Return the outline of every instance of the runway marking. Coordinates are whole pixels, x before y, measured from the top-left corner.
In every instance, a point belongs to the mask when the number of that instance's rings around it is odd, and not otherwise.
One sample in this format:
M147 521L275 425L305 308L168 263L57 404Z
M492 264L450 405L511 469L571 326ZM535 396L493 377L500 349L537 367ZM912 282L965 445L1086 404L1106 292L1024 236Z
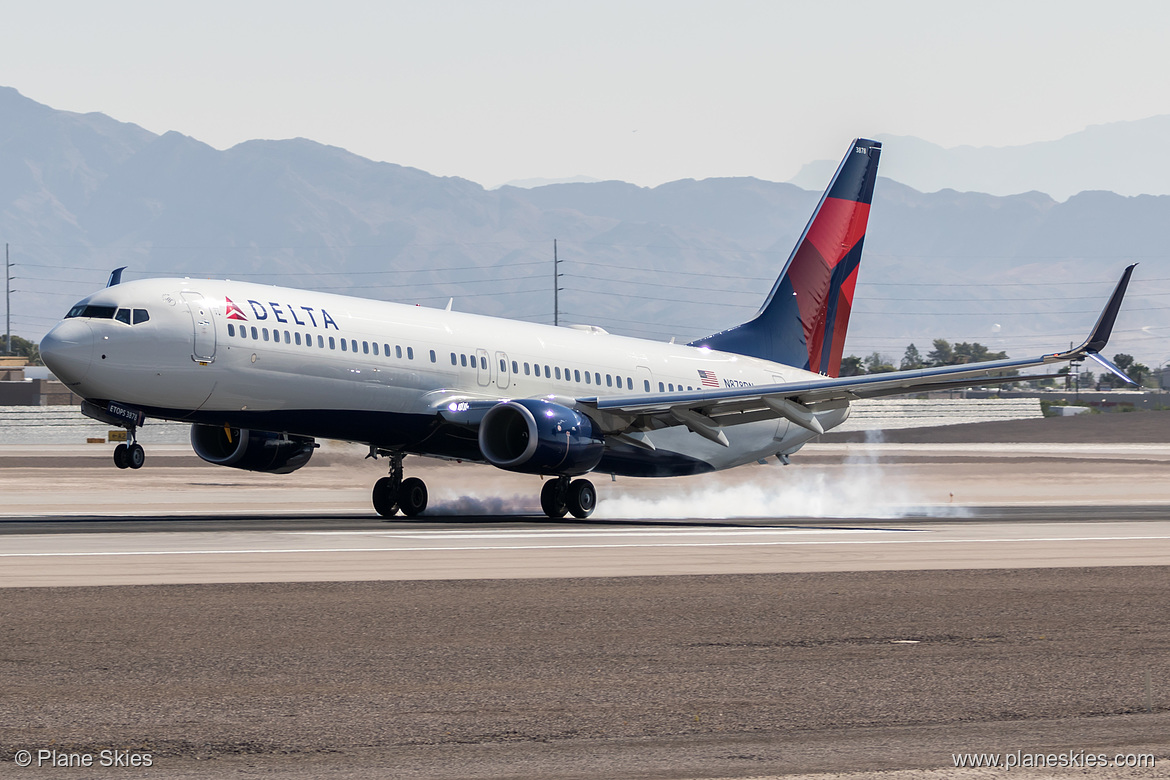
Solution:
M920 529L881 528L707 528L705 529L657 530L644 531L635 529L592 530L502 531L467 532L427 531L408 532L386 531L329 531L279 532L286 535L332 536L370 536L403 539L509 539L619 536L625 538L632 537L762 535L787 535L924 532Z
M934 544L1006 544L1048 542L1084 542L1162 540L1170 540L1170 536L1119 536L1115 537L1045 537L1010 539L893 539L871 540L723 542L616 544L524 545L495 545L483 546L331 548L202 550L164 550L0 553L0 558L86 557L194 555L358 553L395 552L437 552L583 549L780 546L843 545Z

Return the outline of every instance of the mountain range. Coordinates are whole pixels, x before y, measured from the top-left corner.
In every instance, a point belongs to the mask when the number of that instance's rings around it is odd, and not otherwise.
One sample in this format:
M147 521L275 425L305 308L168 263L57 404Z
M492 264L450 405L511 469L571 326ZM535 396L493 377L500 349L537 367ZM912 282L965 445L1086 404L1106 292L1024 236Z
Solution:
M950 149L910 136L879 135L875 138L899 153L882 161L885 175L924 193L948 189L1004 195L1041 191L1061 201L1086 190L1104 190L1123 195L1170 194L1170 158L1158 153L1170 137L1170 114L1140 120L1096 125L1056 140L1004 147L958 146ZM790 182L809 189L817 189L835 169L838 160L821 160L805 165Z
M587 323L635 336L689 340L749 318L767 294L832 173L805 187L750 178L683 180L648 188L610 180L488 190L473 182L364 158L305 139L250 141L221 151L174 131L159 135L101 114L78 114L46 107L9 88L0 88L0 240L9 244L14 267L13 332L36 340L76 301L103 284L112 267L129 266L125 277L169 275L228 277L436 306L454 298L455 309L552 323L555 239L561 322ZM1059 201L1039 192L1000 196L948 189L927 193L884 177L877 186L846 352L880 351L896 359L911 340L927 347L931 338L974 341L1020 356L1060 345L1087 332L1113 282L1128 262L1142 260L1119 325L1116 347L1156 366L1170 355L1162 343L1170 318L1161 303L1170 292L1170 267L1159 228L1170 223L1170 197L1085 191ZM916 145L892 138L883 148L883 171L915 152Z

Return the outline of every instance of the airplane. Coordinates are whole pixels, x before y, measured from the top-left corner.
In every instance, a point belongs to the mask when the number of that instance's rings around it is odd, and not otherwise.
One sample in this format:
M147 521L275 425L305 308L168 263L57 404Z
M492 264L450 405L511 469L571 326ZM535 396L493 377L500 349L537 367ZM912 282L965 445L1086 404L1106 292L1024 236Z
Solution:
M41 356L56 376L83 399L81 410L86 416L127 429L127 441L113 451L116 467L138 469L146 459L136 434L147 418L190 422L192 449L207 463L284 475L307 464L320 438L363 443L373 457L388 457L389 473L374 484L372 502L378 515L416 517L428 507L428 487L417 477L403 478L406 455L485 463L505 470L545 476L540 505L549 518L589 517L598 496L586 473L662 477L707 473L774 458L785 464L804 444L847 420L851 400L1015 381L1019 369L1090 360L1129 382L1123 372L1099 354L1108 341L1134 266L1127 267L1090 335L1079 347L1033 357L844 377L839 371L881 152L880 142L858 138L850 146L758 313L751 320L685 345L613 335L593 325L560 327L304 290L222 280L156 278L121 282L121 268L113 272L106 287L79 301L40 343Z

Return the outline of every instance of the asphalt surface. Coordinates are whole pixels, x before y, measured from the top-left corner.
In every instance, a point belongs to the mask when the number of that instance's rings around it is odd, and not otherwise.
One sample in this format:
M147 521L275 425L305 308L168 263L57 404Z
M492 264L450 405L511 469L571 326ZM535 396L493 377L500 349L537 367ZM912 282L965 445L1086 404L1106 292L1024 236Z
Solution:
M151 754L151 770L112 769L83 776L164 777L729 777L904 769L948 771L955 752L1149 752L1170 761L1170 616L1170 567L591 579L166 586L6 590L0 603L3 649L0 671L0 776L80 776L71 770L18 770L12 760L16 750L48 747L80 754L112 749ZM1092 776L1157 776L1129 770ZM1147 703L1146 674L1154 681Z
M539 480L462 466L425 467L441 515L391 523L371 515L367 489L383 468L346 451L333 451L287 479L194 464L182 449L153 448L141 473L111 471L106 450L0 449L7 489L0 513L0 652L0 777L579 778L881 777L885 780L1004 776L1004 770L954 769L954 753L1155 754L1157 768L1082 769L1073 774L1103 777L1170 777L1170 436L1153 432L1137 447L1103 436L1109 430L1073 417L1052 447L984 442L969 431L956 440L866 450L831 441L801 451L802 467L741 469L711 480L598 483L609 515L581 523L549 523L532 507ZM19 768L18 750L82 754L150 755L150 768ZM22 576L95 584L111 572L156 583L173 576L203 584L19 587ZM215 566L264 581L207 583ZM423 555L411 580L385 565ZM504 562L495 574L468 565L470 555ZM1069 773L1015 771L1011 777L1058 777ZM675 576L639 576L666 562ZM573 576L584 560L598 576Z

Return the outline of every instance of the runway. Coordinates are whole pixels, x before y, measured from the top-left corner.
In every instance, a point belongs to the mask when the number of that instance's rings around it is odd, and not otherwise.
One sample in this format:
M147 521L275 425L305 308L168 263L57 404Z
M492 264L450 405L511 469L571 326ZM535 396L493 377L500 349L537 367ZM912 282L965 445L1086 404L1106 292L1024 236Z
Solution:
M802 468L749 467L707 480L602 482L598 515L582 522L551 522L534 510L538 479L464 466L415 464L434 490L436 515L386 522L369 510L368 487L381 469L351 452L325 452L317 466L283 479L204 466L180 450L153 452L140 474L111 471L102 452L0 454L7 489L0 520L0 776L11 776L14 751L45 746L91 753L112 746L151 753L153 768L93 771L95 777L221 778L267 773L292 778L601 778L860 777L880 769L888 780L986 776L986 770L955 770L955 751L1150 752L1159 768L1093 772L1101 777L1167 777L1170 724L1170 623L1170 447L1036 447L1005 456L1002 447L896 445L885 448L811 447Z
M554 578L848 571L883 571L1170 565L1170 513L1160 507L1146 507L1140 519L1034 521L1017 516L1008 522L985 508L978 517L922 518L914 522L840 520L778 525L746 522L714 526L695 520L670 523L553 525L539 520L453 523L442 526L359 521L366 527L354 530L352 522L299 517L298 529L236 530L168 530L168 524L190 525L199 521L136 520L122 524L117 533L86 531L86 521L50 522L59 533L6 533L0 557L0 587L261 582ZM1082 516L1111 517L1106 509L1091 508ZM279 526L280 517L266 520Z

